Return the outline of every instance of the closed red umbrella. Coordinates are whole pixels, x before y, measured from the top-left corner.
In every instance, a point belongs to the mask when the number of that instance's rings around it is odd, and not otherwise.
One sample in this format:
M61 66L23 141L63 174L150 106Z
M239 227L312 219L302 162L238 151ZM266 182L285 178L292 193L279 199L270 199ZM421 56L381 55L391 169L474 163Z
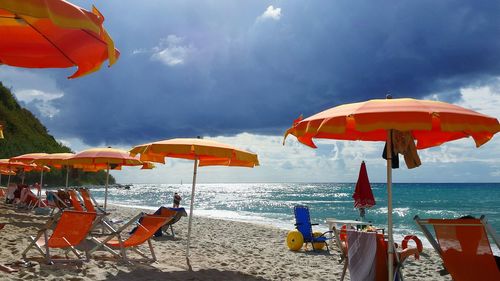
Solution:
M374 206L376 204L375 199L373 195L366 168L365 162L362 161L358 178L353 196L354 202L354 207L359 209L361 219L364 218L365 212L365 208L369 208Z

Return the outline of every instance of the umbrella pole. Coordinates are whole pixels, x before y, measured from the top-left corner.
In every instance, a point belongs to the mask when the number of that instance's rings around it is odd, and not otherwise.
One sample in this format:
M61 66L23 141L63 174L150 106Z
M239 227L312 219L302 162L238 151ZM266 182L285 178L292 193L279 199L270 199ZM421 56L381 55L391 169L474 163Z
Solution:
M65 166L67 167L66 170L66 184L65 188L66 190L68 189L69 177L69 165Z
M190 239L192 222L193 214L194 197L195 193L196 178L197 174L198 159L199 158L195 157L194 166L193 178L192 187L191 198L190 207L190 211L188 225L187 243L186 250L186 258L189 264L189 253Z
M8 180L7 187L9 187L10 183L10 176L11 178L10 173L8 176Z
M44 174L43 165L42 168L40 179L40 187L39 194L38 194L37 194L39 198L38 205L38 207L42 207L40 206L43 205L42 200L42 193L41 191L43 187L43 176ZM36 192L38 193L38 191Z
M392 130L387 130L387 147L386 152L387 150L387 183L388 205L388 280L393 281L393 261L394 245L393 234L392 227L393 229L392 214L392 134Z
M107 167L106 182L105 189L105 193L104 208L104 212L106 212L107 206L108 187L109 175L109 171L110 169L109 164L108 162Z

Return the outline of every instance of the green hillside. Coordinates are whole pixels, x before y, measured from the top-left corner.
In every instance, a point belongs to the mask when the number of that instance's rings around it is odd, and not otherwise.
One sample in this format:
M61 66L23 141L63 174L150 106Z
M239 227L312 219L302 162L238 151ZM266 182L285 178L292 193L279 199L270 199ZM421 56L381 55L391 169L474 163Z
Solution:
M28 110L21 107L9 89L0 82L0 122L3 126L4 139L0 139L0 158L8 158L28 153L43 152L47 153L66 152L72 152L71 149L57 142L54 137L49 134L46 127ZM70 172L70 185L101 184L105 184L105 172L93 173L87 173L75 170ZM44 183L53 186L62 186L65 182L65 168L62 172L53 168L50 172L44 174ZM40 180L40 172L27 172L25 178L25 183L31 184ZM15 176L10 180L20 182L19 176ZM110 183L115 183L114 178L110 176ZM4 175L2 179L3 184L7 183Z

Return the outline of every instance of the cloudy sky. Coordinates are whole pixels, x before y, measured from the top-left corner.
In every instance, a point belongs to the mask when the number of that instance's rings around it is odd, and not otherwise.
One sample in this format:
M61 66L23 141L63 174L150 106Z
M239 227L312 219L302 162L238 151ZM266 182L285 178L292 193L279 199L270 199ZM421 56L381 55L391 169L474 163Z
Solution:
M178 0L151 0L145 1L117 0L71 1L89 10L94 3L105 16L105 25L122 55L116 65L79 79L67 80L75 69L53 69L31 70L0 66L0 81L12 89L20 102L36 114L56 138L76 151L95 146L111 146L129 149L133 145L169 138L202 136L232 144L260 154L261 166L254 169L232 168L203 168L199 176L205 182L253 182L316 181L351 182L356 180L360 162L365 159L371 181L385 181L385 162L381 159L382 143L319 141L319 149L314 150L299 144L290 137L285 147L281 145L283 133L301 113L307 116L339 104L383 97L389 92L395 97L425 98L455 103L499 118L500 112L500 1L342 1ZM497 137L477 150L470 138L419 152L424 165L414 170L400 169L395 172L394 180L401 182L498 182L500 178L500 142ZM192 162L172 160L152 171L145 172L130 168L113 174L122 182L189 182L192 171Z

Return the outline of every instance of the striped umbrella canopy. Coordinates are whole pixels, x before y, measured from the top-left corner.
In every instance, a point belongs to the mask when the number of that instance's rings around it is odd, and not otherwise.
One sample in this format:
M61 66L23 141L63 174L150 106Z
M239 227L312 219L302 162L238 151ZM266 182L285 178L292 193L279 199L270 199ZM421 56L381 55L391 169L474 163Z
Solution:
M258 156L256 154L225 144L214 141L197 138L177 138L173 139L165 140L139 145L134 147L129 151L132 156L140 155L140 159L144 161L149 161L161 163L165 163L166 157L194 160L194 168L190 207L190 212L188 224L188 235L186 249L186 256L189 260L189 249L193 211L197 170L197 166L226 166L247 167L252 168L259 165Z
M67 160L68 164L76 167L80 167L85 170L90 171L98 171L102 169L106 169L107 173L106 179L104 208L106 211L108 194L109 174L109 168L125 166L138 166L143 165L142 161L137 158L131 156L127 151L113 148L92 148L76 154Z
M6 169L0 169L0 174L3 175L16 175L16 172L14 170Z
M27 164L22 162L16 161L10 161L10 159L0 159L0 168L15 169L20 169L24 170L25 167L34 167L37 165L33 164Z
M8 175L10 177L12 175L16 175L16 171L13 169L0 168L0 187L1 185L1 176L4 175Z
M341 105L321 112L305 119L299 118L286 133L285 138L290 134L294 135L302 143L311 147L316 147L311 139L315 138L345 140L382 141L387 141L387 131L393 129L401 131L411 131L414 138L417 142L417 148L422 149L440 145L446 142L471 136L478 147L487 142L500 130L500 126L497 119L453 104L435 101L404 98L402 99L379 99L356 103Z
M34 163L38 165L48 165L58 169L61 169L63 165L66 165L66 189L68 188L69 178L69 164L68 166L67 160L75 155L74 153L50 153L52 154L47 154L42 156L37 159L33 160L33 164Z
M30 163L32 164L27 164L22 162L16 161L10 161L10 159L0 159L0 169L5 169L15 171L20 170L24 171L28 171L33 170L36 166L36 164ZM10 183L10 176L12 175L8 175L8 182L7 187ZM24 182L24 177L23 180Z
M42 157L48 154L46 153L28 153L30 154L25 154L13 157L10 158L10 161L15 162L21 162L27 164L33 164L33 161ZM40 171L40 186L43 187L43 175L45 171L49 171L51 170L47 167L42 166L38 166L35 164L32 166L28 166L23 169L27 172L35 170L36 171ZM24 175L22 181L24 184Z
M404 98L402 99L378 99L355 103L341 105L321 112L305 119L300 118L296 120L291 128L286 131L285 138L290 134L295 136L303 144L315 148L314 139L360 140L365 141L387 141L387 155L391 154L391 135L393 130L409 132L417 142L417 149L422 149L437 146L446 142L472 136L477 148L489 141L500 129L500 125L497 119L453 104L435 101ZM389 155L387 161L388 224L389 247L388 248L389 280L392 280L393 256L394 251L392 229L392 159Z
M13 66L32 68L65 68L77 66L78 70L68 78L80 77L98 70L103 62L109 59L109 65L114 64L120 53L115 49L113 41L103 26L104 17L94 6L91 12L63 0L1 0L0 5L0 56L0 63Z

